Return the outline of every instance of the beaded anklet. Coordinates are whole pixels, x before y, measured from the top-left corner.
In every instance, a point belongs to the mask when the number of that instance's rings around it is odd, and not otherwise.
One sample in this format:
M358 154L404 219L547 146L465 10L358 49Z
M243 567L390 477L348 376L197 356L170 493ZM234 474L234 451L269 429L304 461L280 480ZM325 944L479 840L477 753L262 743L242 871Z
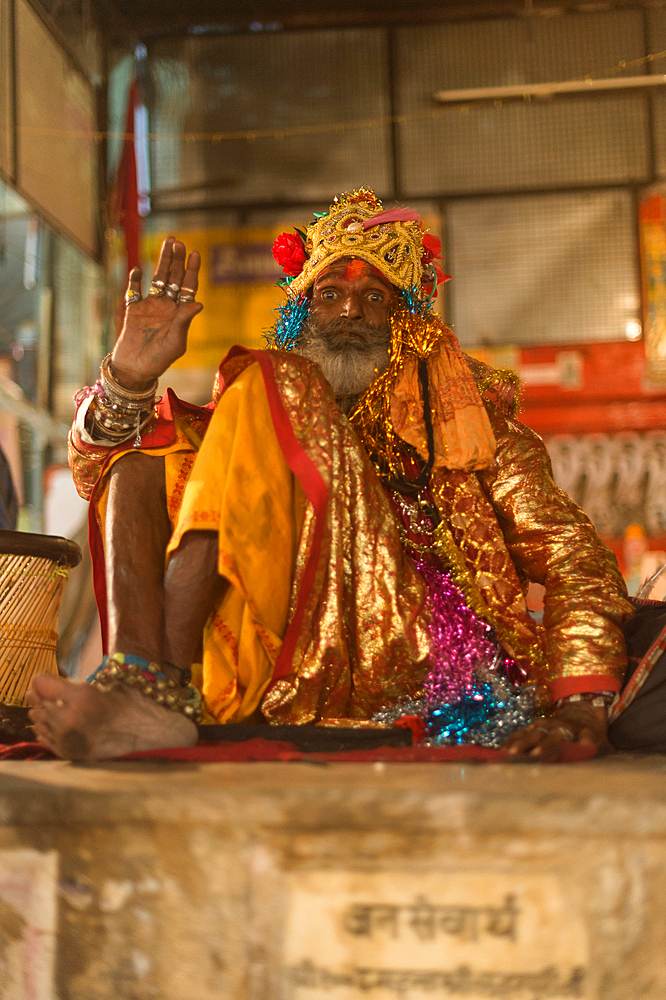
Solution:
M194 722L198 724L202 721L201 695L192 684L182 687L165 675L157 664L140 657L115 652L112 656L105 656L100 666L87 679L87 683L108 691L115 683L121 683L136 688L139 692L165 708L183 713Z

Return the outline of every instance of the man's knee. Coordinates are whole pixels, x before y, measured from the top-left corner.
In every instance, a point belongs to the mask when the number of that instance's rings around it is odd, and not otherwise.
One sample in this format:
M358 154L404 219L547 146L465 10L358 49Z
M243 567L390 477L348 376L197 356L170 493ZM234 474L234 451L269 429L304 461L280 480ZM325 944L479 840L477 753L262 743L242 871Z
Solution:
M125 454L116 460L109 473L109 500L112 505L136 502L143 507L155 507L166 510L165 460L163 456L156 456L142 451L133 451Z
M110 479L135 481L139 479L143 481L157 481L164 480L164 457L137 450L127 452L115 460L109 474Z

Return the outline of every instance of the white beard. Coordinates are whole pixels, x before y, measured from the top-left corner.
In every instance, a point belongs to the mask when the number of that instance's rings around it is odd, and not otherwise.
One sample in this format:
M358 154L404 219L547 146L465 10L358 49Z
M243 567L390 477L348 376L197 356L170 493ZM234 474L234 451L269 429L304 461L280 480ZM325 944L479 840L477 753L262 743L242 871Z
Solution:
M351 328L359 330L366 339L335 340L334 324L344 325L337 320L319 330L310 323L303 331L302 339L296 348L297 353L316 363L338 399L353 397L350 404L367 389L377 376L389 366L389 329L376 330L364 324L350 323Z

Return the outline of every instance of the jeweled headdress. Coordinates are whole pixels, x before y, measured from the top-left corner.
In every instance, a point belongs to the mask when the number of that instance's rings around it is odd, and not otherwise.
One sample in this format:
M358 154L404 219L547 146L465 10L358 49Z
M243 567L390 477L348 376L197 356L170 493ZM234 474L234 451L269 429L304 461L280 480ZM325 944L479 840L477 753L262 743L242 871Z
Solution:
M422 289L429 294L438 282L446 278L434 261L441 251L440 241L424 232L417 211L407 208L396 208L385 211L379 198L369 189L363 187L336 196L327 213L315 213L315 221L303 232L296 230L297 235L283 234L275 242L272 253L288 275L282 283L292 298L305 293L321 273L341 257L353 257L364 260L385 275L393 285L402 290Z

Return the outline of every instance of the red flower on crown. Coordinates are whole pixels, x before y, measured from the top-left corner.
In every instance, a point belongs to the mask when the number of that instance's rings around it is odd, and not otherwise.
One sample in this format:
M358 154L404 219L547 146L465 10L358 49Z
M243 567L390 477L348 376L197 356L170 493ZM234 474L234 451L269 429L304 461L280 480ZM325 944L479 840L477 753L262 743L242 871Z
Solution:
M286 275L296 277L302 272L307 256L302 238L298 234L282 233L275 241L272 248L272 252L275 260L283 269Z
M441 240L429 234L424 234L422 240L423 252L421 260L424 265L430 263L435 258L440 256L442 248Z
M436 285L449 280L451 276L444 273L439 263L436 259L440 256L442 248L441 242L438 238L425 233L422 239L423 253L421 259L424 270L429 264L432 269L428 278L424 281L423 286L425 291L430 295L434 290L434 296L436 296ZM434 270L435 281L432 280Z

